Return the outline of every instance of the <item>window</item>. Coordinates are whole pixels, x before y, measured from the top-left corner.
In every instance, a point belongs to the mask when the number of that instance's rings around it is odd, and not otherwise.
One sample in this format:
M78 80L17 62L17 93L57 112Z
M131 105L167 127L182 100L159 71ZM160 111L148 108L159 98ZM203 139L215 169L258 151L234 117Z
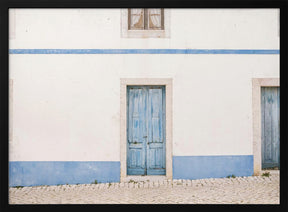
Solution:
M128 30L164 30L164 9L145 9L139 8L141 9L128 9Z
M122 38L170 38L170 9L156 8L130 8L128 9L121 9L121 34Z

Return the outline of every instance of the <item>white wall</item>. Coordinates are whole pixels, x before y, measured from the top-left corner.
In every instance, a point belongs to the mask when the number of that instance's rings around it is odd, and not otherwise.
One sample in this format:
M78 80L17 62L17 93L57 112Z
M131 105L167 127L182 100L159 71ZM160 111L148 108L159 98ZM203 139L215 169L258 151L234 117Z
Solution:
M147 39L131 38L121 38L121 9L15 9L15 39L11 40L9 44L11 49L18 48L84 48L146 48L173 48L234 49L279 49L279 10L275 9L170 9L170 20L171 38L151 38Z
M10 79L13 79L13 110L12 121L13 137L9 146L11 161L70 161L120 161L120 78L138 77L173 78L173 155L252 155L252 77L279 77L279 55L75 55L24 55L10 54ZM16 9L15 38L10 41L10 49L27 48L31 49L42 48L114 48L155 48L260 49L279 49L277 10L171 10L171 39L129 39L120 37L120 9L100 9L50 10Z

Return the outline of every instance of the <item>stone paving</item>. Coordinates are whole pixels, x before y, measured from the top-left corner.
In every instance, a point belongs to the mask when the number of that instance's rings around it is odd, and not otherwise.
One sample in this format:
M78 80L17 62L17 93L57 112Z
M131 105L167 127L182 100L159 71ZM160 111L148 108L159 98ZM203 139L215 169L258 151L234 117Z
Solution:
M116 183L83 184L75 185L45 186L39 186L18 188L14 187L9 187L9 203L12 204L279 204L279 171L273 171L269 177L259 176L227 178L191 180L179 180L137 181L129 180L128 182Z

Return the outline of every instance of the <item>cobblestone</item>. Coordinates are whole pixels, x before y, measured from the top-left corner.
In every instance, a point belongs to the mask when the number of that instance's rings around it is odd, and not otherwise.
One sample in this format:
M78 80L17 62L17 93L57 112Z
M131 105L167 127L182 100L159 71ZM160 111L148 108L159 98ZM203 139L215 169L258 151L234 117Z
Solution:
M12 204L279 204L279 171L275 171L268 177L257 176L229 178L190 180L172 180L150 181L149 180L136 182L134 181L118 183L82 184L76 185L44 186L25 187L21 188L9 187L9 203Z

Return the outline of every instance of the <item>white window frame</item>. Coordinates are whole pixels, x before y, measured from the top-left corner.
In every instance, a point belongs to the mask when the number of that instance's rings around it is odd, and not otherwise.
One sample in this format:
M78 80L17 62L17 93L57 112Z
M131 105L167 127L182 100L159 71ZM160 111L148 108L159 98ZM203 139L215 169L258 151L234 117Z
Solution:
M127 8L125 9L121 9L121 37L124 38L170 38L170 9L165 9L164 7L164 29L162 30L128 30L128 10Z

